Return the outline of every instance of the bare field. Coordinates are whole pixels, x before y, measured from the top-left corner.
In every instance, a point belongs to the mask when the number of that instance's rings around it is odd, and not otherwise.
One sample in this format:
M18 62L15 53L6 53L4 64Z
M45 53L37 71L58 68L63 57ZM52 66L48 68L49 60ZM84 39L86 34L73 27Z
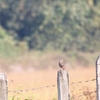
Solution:
M8 93L9 97L9 100L57 100L57 70L50 69L48 70L39 70L28 72L23 72L17 73L12 72L8 73L8 90L12 91L17 90L17 93L11 92ZM95 83L97 82L93 81L79 83L71 84L73 82L85 81L88 80L95 79L95 68L91 67L93 68L80 68L70 69L68 70L70 82L69 84L70 88L71 100L95 100L96 98L95 93L89 93L96 90ZM19 92L19 90L29 90L27 91ZM41 89L37 89L35 88L41 87ZM78 97L79 95L83 95L79 97ZM46 87L48 86L52 86L50 87ZM31 90L34 88L35 90ZM14 99L11 98L15 97L14 98ZM54 86L51 85L56 85Z

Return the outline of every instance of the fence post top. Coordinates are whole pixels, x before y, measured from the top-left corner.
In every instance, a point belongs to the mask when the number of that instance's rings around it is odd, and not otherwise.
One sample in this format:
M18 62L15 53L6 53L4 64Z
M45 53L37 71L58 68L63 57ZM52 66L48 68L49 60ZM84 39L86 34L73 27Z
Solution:
M57 71L59 72L69 72L66 70L61 69L59 70Z
M7 77L5 73L0 73L0 80L6 80L6 76Z
M66 72L68 70L64 69L65 70L61 69L57 71L65 71Z
M98 65L100 65L100 53L96 61L97 66Z

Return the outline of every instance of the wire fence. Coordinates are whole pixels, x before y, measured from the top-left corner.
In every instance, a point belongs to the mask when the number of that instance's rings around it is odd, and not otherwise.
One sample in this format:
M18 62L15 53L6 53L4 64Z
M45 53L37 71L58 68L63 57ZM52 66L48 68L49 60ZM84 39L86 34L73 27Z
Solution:
M26 91L27 92L28 91L40 89L49 88L57 86L55 85L57 84L53 84L54 85L41 86L37 88L28 89L24 90L19 90L20 93L21 92L25 92ZM91 82L91 81L95 81L97 79L90 79L92 80L81 81L68 83L71 84L84 83ZM18 92L18 90L12 90L14 91L9 90L8 92L13 92L14 93ZM82 89L79 89L80 92Z
M49 88L58 86L55 84L52 85L42 86L35 88L28 89L22 90L23 89L19 90L12 90L14 91L8 90L9 93L16 93L23 92L34 91L35 90ZM83 94L77 95L79 94L75 95L73 95L70 97L74 99L79 98L85 96L90 95L94 93L96 93L96 91L92 91L90 92L83 92ZM94 79L84 81L72 82L68 83L71 85L74 84L78 84L91 82L96 81L95 77ZM82 91L84 89L82 88L77 91Z
M86 99L83 100L94 100L92 99L96 97L98 99L96 100L100 100L100 56L99 56L96 62L96 78L94 78L90 80L81 81L75 82L70 82L69 84L69 76L67 71L65 70L59 70L57 74L57 85L55 84L45 86L41 86L36 88L27 89L23 90L24 89L12 90L7 90L7 79L5 74L1 73L1 77L0 75L1 81L0 79L1 83L1 90L4 91L5 95L7 95L7 92L11 93L15 93L19 94L20 92L24 92L36 90L41 89L55 87L57 86L58 90L58 100L64 100L62 99L67 100L65 99L70 100L68 99L72 98L72 100L78 100L75 98L79 98L84 96ZM90 83L88 82L95 82L95 86L94 87L96 86L96 88L92 90L92 87L91 90L89 89L88 84L87 85L86 87L87 87L85 90L81 88L82 89L78 89L81 84L82 87L83 83L88 83L89 83L90 86ZM70 90L71 89L72 89L74 90L70 92ZM76 90L80 91L82 92L77 92ZM5 97L5 96L3 97L4 99ZM77 84L75 85L72 84ZM75 94L73 93L76 92ZM69 90L69 86L70 88ZM95 92L95 96L94 94ZM2 96L2 94L0 95ZM76 94L77 93L79 94ZM90 99L87 99L88 98Z

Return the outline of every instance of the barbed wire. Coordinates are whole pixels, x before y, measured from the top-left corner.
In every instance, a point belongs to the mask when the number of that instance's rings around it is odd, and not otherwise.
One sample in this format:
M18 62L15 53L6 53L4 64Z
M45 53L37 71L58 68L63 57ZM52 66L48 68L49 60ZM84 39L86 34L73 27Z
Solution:
M81 95L76 96L72 96L72 98L75 98L73 99L78 98L79 98L83 96L89 95L93 93L96 93L98 91L93 91L91 92L85 93Z
M95 81L97 79L93 79L89 80L76 82L72 82L69 84L81 83L87 83L88 82Z
M55 87L57 85L54 84L50 86L47 86L35 88L23 90L16 90L10 91L10 90L7 92L14 92L12 93L23 92L27 92L31 90L43 89L46 88Z
M29 89L23 90L11 90L13 91L8 90L8 92L14 92L12 93L22 92L26 92L31 90L35 90L40 89L48 88L56 86L56 84L51 85L49 86L50 85L46 86L43 87L43 86L36 88ZM90 79L92 80L81 81L77 82L72 82L68 84L82 83L86 83L91 81L95 81L97 79ZM80 90L81 90L81 89L80 88Z
M81 88L77 90L79 91L79 92L83 90L85 88ZM73 90L70 92L75 92ZM75 88L74 87L74 89L75 89Z

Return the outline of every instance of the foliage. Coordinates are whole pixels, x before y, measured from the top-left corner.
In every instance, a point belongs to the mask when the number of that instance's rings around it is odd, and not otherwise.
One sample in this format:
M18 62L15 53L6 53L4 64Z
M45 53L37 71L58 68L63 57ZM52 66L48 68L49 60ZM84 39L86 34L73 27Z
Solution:
M6 31L7 30L4 30L1 26L0 29L0 54L3 54L1 55L6 56L7 54L7 56L11 55L16 54L16 53L18 50L16 46L15 45L16 43L13 39L13 37L8 35Z
M13 36L9 35L5 29L1 27L0 28L0 58L3 57L13 57L14 56L23 54L23 49L25 53L26 50L27 52L27 47L25 42L20 42L20 43L16 40L14 40Z
M100 34L100 10L100 0L83 0L85 1L79 0L16 0L1 0L0 3L0 14L1 26L7 31L6 36L10 35L12 37L20 43L20 42L24 41L27 45L29 49L44 50L58 50L65 51L73 50L87 52L91 52L98 51L100 48L99 40Z

